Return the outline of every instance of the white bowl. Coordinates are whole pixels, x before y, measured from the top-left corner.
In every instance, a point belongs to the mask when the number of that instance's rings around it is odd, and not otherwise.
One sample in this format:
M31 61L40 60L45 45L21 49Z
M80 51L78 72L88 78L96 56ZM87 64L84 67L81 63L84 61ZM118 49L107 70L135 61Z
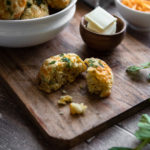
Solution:
M23 20L0 20L0 46L9 47L27 47L37 45L45 42L52 39L53 38L66 26L73 17L75 13L76 7L76 1L78 0L72 0L68 7L67 7L59 12L45 17L33 19Z
M136 27L136 28L140 28L142 30L150 30L150 13L146 12L145 12L134 10L128 7L121 3L121 0L115 0L116 6L119 12L124 18L124 19L128 21L128 23Z

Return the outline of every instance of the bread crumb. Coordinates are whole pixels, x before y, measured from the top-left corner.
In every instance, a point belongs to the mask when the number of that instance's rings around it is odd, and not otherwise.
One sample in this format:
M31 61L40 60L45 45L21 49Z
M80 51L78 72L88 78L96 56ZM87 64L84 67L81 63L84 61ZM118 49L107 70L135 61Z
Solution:
M66 90L62 90L62 94L67 94L67 91Z
M83 114L87 108L86 104L85 106L84 103L78 104L80 103L71 103L70 106L70 112L72 115L77 114Z
M72 102L72 97L69 95L64 95L66 96L61 96L58 102L59 105L66 105L68 103Z

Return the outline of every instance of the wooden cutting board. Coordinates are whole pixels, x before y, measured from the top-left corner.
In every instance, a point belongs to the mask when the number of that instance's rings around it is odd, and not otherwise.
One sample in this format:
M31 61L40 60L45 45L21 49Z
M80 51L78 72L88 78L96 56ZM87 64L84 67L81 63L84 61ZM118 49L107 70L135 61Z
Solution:
M0 48L0 75L13 91L34 119L40 128L54 144L61 145L61 147L72 146L92 136L98 132L108 127L141 109L148 104L148 98L150 98L150 84L146 79L146 74L144 70L133 79L126 74L125 69L130 65L143 63L149 61L150 49L146 47L129 35L127 34L122 44L107 56L102 56L98 52L95 54L91 54L92 50L87 48L81 39L79 32L79 25L80 19L85 13L89 11L87 7L82 4L78 5L76 14L74 18L67 28L53 40L41 45L34 47L22 49L16 49ZM94 55L99 58L104 59L111 67L113 71L115 83L114 83L111 96L105 99L101 99L97 96L89 94L87 90L84 75L80 76L74 83L66 85L58 91L50 94L46 94L38 90L37 86L36 77L40 67L43 61L50 56L64 52L71 52L76 53L82 57L83 59ZM60 107L57 104L58 99L62 94L62 89L66 90L68 94L72 96L74 102L84 102L88 107L87 111L84 115L78 116L72 116L70 115L68 106Z

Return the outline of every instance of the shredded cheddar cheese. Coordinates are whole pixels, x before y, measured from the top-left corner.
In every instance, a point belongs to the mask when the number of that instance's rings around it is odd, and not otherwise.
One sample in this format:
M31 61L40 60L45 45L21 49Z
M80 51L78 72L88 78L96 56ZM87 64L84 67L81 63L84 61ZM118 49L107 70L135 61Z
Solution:
M122 3L130 8L134 9L135 10L146 12L150 12L150 0L122 0Z

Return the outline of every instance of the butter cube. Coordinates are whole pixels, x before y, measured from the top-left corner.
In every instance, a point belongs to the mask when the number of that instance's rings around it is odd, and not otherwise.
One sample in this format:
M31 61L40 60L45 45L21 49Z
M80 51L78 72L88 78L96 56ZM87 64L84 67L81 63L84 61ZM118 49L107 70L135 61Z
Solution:
M89 22L87 26L88 29L97 33L108 35L110 35L116 33L116 24L118 23L114 22L108 26L105 30L103 30L99 28L94 24L91 22Z
M118 19L114 17L102 8L100 7L95 8L93 11L92 11L89 13L85 15L85 20L88 21L88 22L93 24L98 28L102 30L104 30L114 22Z

